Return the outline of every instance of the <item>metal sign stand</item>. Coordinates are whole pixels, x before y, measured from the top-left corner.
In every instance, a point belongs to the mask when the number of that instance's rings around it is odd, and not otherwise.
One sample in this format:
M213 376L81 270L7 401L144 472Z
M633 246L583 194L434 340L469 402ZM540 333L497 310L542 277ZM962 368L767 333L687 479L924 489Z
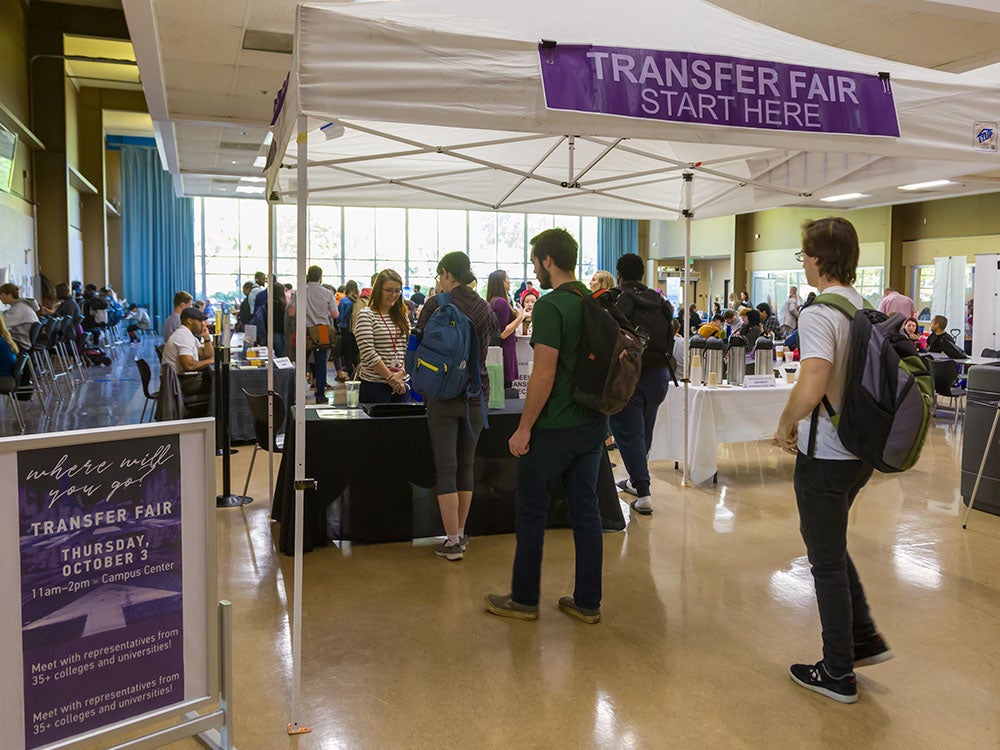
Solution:
M219 708L206 714L190 712L183 715L183 721L171 727L108 748L108 750L152 750L189 737L194 737L210 750L236 750L233 741L233 673L231 615L231 602L224 600L219 602L219 655L220 679Z

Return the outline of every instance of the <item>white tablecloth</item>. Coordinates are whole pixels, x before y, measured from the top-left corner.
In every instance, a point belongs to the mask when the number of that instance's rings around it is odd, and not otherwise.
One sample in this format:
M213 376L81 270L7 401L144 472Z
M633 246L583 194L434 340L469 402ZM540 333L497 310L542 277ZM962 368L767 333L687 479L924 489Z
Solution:
M689 386L689 454L690 474L693 482L699 484L711 478L717 471L716 449L717 443L753 441L772 437L793 386L779 380L774 388L750 389L739 387L717 387ZM671 385L667 396L658 412L650 455L651 460L685 460L683 453L684 437L683 429L684 389L682 384L679 388Z

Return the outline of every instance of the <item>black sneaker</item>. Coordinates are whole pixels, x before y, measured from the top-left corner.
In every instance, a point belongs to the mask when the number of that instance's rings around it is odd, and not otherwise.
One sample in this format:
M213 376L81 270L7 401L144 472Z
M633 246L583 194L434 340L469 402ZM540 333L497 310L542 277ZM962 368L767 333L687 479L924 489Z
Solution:
M877 633L862 642L854 644L854 666L858 667L874 665L891 659L894 655L881 635Z
M790 676L798 685L842 703L849 704L857 702L857 686L855 674L851 671L840 677L831 676L822 661L814 665L804 664L793 664L790 668Z

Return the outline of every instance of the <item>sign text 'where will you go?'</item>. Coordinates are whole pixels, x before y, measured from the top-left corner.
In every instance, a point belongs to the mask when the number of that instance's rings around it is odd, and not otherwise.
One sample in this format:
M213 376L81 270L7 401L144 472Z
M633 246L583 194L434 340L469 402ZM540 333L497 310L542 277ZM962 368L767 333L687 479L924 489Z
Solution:
M163 435L18 451L18 476L25 747L30 750L182 701L184 697L181 460L178 435Z
M551 109L589 112L686 123L777 130L883 136L900 135L890 83L876 75L705 54L574 45L538 46L546 106Z

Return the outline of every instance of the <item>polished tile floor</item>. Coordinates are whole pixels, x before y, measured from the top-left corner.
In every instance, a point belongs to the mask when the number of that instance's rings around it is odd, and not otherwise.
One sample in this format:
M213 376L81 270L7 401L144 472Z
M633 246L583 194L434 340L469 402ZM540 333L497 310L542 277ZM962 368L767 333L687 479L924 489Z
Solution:
M789 662L820 658L819 624L790 483L793 459L762 442L720 447L720 484L684 490L671 462L655 465L655 515L633 518L625 532L606 534L604 622L584 626L557 611L557 597L571 592L573 551L569 530L548 533L540 621L504 621L483 612L482 594L507 589L514 542L510 535L473 539L466 560L452 564L434 557L429 544L328 547L304 555L303 667L300 721L314 732L296 739L286 736L291 678L289 632L292 560L276 552L267 512L266 463L258 464L250 491L259 499L245 510L219 512L220 595L234 601L236 666L236 741L241 750L288 748L428 748L458 744L492 748L995 748L1000 746L1000 518L975 512L967 532L961 529L962 506L956 492L961 441L946 426L937 426L917 467L901 476L877 475L856 502L849 543L869 595L876 620L897 655L891 662L860 670L860 703L846 707L796 687L786 675ZM242 476L248 450L235 458L234 476Z
M793 459L764 442L720 446L720 484L683 489L671 462L654 464L655 515L633 518L625 532L605 534L605 591L603 623L590 627L567 618L556 609L556 598L572 591L573 549L568 529L547 534L541 619L536 622L507 621L484 613L482 595L507 590L514 544L512 536L473 538L465 561L450 563L435 557L428 543L328 547L305 554L301 720L313 733L295 738L286 735L291 681L290 621L293 560L277 552L267 506L267 461L258 460L249 492L258 499L244 510L218 510L219 595L234 602L236 746L241 750L476 747L491 748L998 748L1000 738L1000 517L974 512L967 532L960 528L964 508L957 495L961 438L942 420L933 430L918 466L903 475L875 475L851 514L850 547L869 595L875 619L897 655L891 662L859 670L860 702L847 707L796 687L786 675L789 662L819 659L820 636L811 579L798 531L791 479ZM234 483L241 486L251 450L243 447L233 458ZM201 746L188 739L170 747L185 749Z

